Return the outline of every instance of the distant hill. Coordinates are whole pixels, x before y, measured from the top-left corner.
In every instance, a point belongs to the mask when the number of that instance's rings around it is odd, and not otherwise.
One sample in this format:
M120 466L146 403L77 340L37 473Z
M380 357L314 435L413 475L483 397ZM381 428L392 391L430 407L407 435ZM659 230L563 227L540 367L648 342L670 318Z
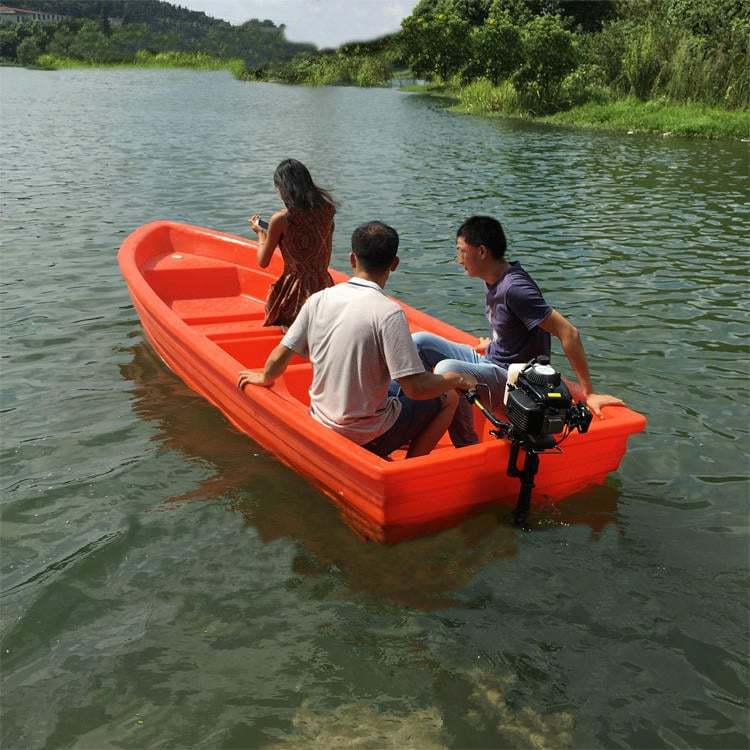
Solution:
M21 7L31 10L53 13L67 17L62 22L42 24L18 24L0 29L0 58L30 64L41 55L49 54L57 58L107 64L133 62L140 51L152 54L175 52L191 55L201 54L222 60L242 60L248 69L272 62L282 62L303 53L315 53L318 49L313 45L290 42L285 37L285 27L270 20L252 19L238 26L211 17L201 11L193 11L159 0L22 0Z
M193 11L159 0L25 0L17 6L27 9L54 13L71 17L97 19L104 17L122 19L124 23L142 23L158 25L163 21L184 22L206 26L229 25L226 21L213 18L201 11Z

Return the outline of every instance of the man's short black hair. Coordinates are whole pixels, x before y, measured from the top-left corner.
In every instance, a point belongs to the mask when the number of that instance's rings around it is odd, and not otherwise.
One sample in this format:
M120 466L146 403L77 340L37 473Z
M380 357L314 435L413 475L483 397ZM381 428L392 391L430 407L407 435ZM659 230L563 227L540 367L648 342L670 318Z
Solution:
M395 229L379 221L372 221L364 224L356 228L352 235L351 246L354 253L365 271L372 272L379 272L388 269L396 256L399 244L399 236Z
M485 245L496 260L502 260L505 255L507 247L506 238L502 226L498 220L488 216L472 216L463 223L457 231L456 237L463 237L468 244L476 246Z

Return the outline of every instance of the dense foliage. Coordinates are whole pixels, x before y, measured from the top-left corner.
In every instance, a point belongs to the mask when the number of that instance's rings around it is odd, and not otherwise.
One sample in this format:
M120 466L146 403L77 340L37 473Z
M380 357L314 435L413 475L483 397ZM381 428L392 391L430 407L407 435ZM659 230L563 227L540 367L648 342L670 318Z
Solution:
M403 20L400 33L371 42L345 45L338 50L304 55L289 61L256 66L247 76L256 80L276 80L289 83L378 85L386 82L398 68L408 68L417 76L443 86L460 97L465 110L544 115L588 103L600 105L626 98L709 104L729 108L747 108L750 91L746 70L750 29L750 7L741 0L419 0L410 16Z
M750 98L750 80L747 75L750 5L741 0L420 0L397 34L319 52L312 45L292 44L284 38L284 26L256 19L238 26L158 0L25 0L24 7L70 16L59 23L30 23L0 28L0 59L26 64L137 64L214 66L221 60L238 75L250 79L321 85L341 83L365 86L384 85L400 67L456 92L466 110L543 115L586 104L604 105L630 97L638 100L713 105L729 109L747 108Z
M34 0L24 2L24 8L56 13L70 17L58 22L29 22L0 27L0 58L29 65L54 59L101 64L138 63L136 56L140 52L156 56L162 53L180 53L186 60L192 55L201 55L227 61L240 59L248 69L270 61L290 59L296 55L316 51L313 45L291 43L285 39L283 26L278 27L270 20L251 20L239 26L208 17L202 12L190 11L159 0Z
M391 74L389 66L384 56L358 53L351 50L347 52L339 51L335 52L331 51L315 55L300 55L288 62L267 64L250 70L243 76L248 80L265 81L271 80L291 84L324 85L348 84L365 87L383 85L390 80Z
M368 41L347 43L336 50L327 49L313 54L302 54L289 61L283 62L272 62L249 69L245 77L250 80L263 81L269 80L292 84L321 85L333 85L337 84L363 86L383 86L391 80L394 68L400 64L395 34Z
M678 102L701 102L733 108L748 107L749 93L747 70L748 40L750 36L750 6L741 0L515 0L420 0L411 15L404 19L398 41L402 58L420 76L457 87L468 110L485 108L488 102L501 111L523 111L537 114L559 110L589 101L600 102L632 95L643 100L661 97Z
M164 23L183 22L202 26L229 25L227 22L209 17L203 11L193 11L159 0L95 0L24 0L20 5L25 9L47 12L70 17L94 19L107 18L118 19L126 23L145 23L151 26L158 26Z

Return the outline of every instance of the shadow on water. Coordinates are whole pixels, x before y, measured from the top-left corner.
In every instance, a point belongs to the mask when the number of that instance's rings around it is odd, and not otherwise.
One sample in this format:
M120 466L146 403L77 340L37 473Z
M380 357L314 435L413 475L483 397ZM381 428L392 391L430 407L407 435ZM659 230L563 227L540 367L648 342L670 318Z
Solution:
M166 447L206 466L212 474L186 493L165 498L165 509L185 502L223 500L243 516L245 523L254 529L264 544L287 538L301 547L292 564L295 572L309 577L340 571L348 579L350 589L426 610L452 604L446 595L465 586L479 569L495 559L515 557L524 533L512 526L511 508L492 506L441 532L388 546L361 540L326 496L247 437L231 427L217 410L183 384L159 359L144 341L132 347L132 361L121 366L122 375L135 386L132 392L134 412L157 428L154 438ZM585 525L596 535L612 523L617 524L618 488L605 485L577 495L558 507L546 508L535 514L531 529L536 532L567 525Z

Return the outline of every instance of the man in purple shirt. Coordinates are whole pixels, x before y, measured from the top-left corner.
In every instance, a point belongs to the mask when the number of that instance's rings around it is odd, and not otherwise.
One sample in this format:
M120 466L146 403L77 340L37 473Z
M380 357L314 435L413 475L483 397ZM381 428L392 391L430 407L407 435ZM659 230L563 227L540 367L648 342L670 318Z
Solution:
M584 350L578 330L564 316L547 304L538 286L518 262L508 262L505 258L507 243L501 224L493 217L475 216L465 221L458 230L456 239L457 259L469 276L483 279L486 287L486 310L491 332L491 339L480 339L478 351L467 345L457 344L430 333L415 333L413 337L426 368L438 374L447 371L471 374L477 379L477 394L494 409L502 405L509 364L527 362L540 355L550 356L550 335L558 338L577 378L587 404L595 415L601 416L601 406L623 403L620 399L604 394L594 394ZM463 398L448 431L457 448L479 442L473 424L471 405Z

